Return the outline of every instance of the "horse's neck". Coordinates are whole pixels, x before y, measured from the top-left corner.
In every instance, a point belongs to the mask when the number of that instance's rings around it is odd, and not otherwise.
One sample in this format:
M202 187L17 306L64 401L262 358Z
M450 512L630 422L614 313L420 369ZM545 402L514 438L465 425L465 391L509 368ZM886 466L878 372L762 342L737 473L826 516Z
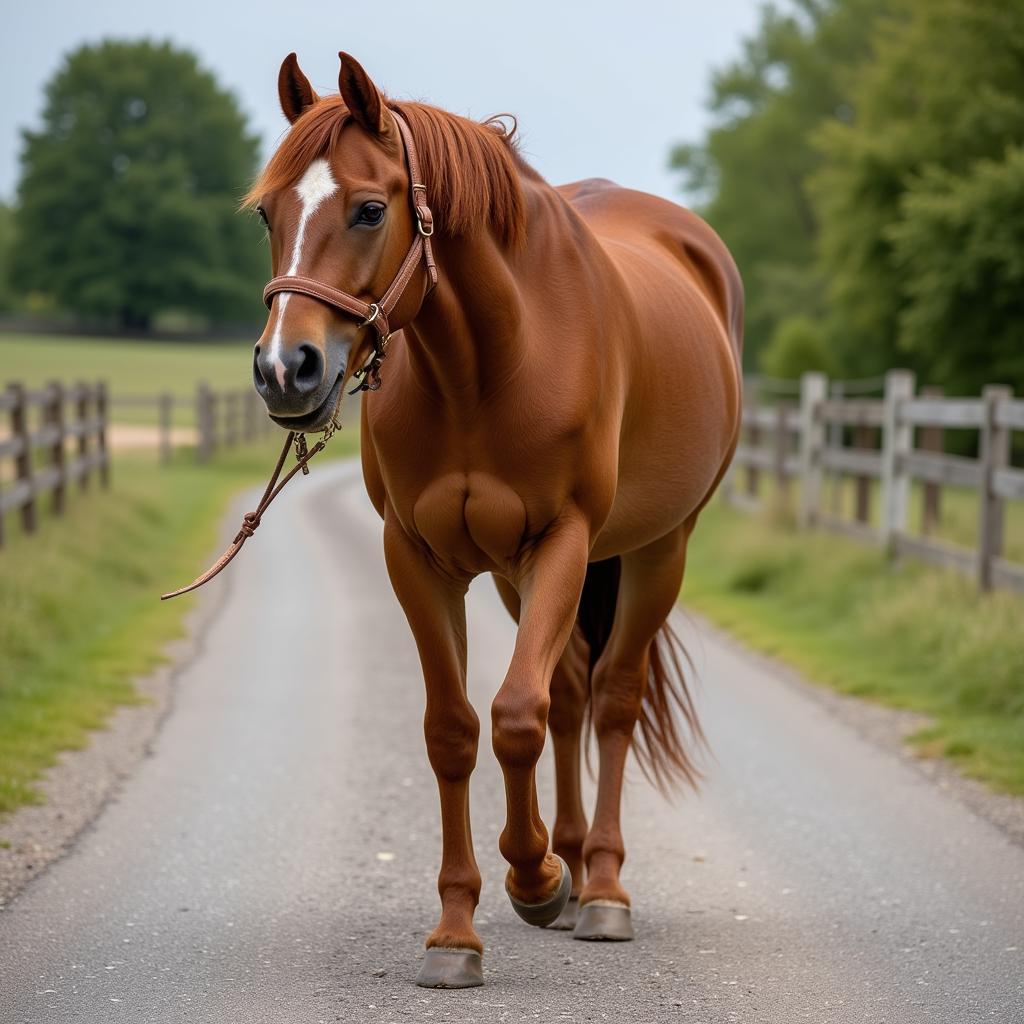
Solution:
M548 186L537 183L528 197L529 209L525 246L512 252L486 231L472 238L442 239L436 247L440 284L406 332L409 342L411 368L420 383L443 399L463 408L495 391L516 376L532 353L526 325L544 324L546 316L554 329L567 310L568 297L556 289L566 280L565 245L579 246L579 239L572 237L562 202Z

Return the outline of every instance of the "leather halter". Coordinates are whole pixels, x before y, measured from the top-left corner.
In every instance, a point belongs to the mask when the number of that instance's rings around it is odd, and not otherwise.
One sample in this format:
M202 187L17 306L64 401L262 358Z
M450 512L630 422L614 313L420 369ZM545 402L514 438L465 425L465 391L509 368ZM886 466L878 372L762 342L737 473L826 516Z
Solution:
M410 177L410 193L417 224L416 235L393 281L378 302L368 302L312 278L286 275L273 278L264 289L264 300L269 309L274 294L295 293L307 295L360 320L360 326L372 327L375 333L374 355L353 375L363 380L353 391L375 391L381 386L380 367L392 329L388 319L403 295L421 258L425 264L430 290L437 284L437 271L430 240L434 230L433 218L426 200L426 190L421 178L414 139L406 120L396 108L389 108L397 123L403 144ZM262 515L288 482L298 473L308 474L308 462L322 451L336 428L333 420L321 439L307 450L304 434L293 431L288 433L274 470L256 510L245 514L241 527L229 546L213 565L190 584L160 596L163 601L197 589L219 574L235 557L260 524ZM282 478L285 461L294 444L298 463Z
M385 356L387 345L393 331L388 319L403 296L422 257L429 280L428 292L437 284L437 271L430 240L434 230L432 214L427 202L426 189L422 181L414 138L406 120L397 108L389 108L400 131L410 178L410 194L417 225L417 230L411 245L392 283L377 302L368 302L310 277L284 275L273 278L266 286L263 293L264 303L270 308L274 294L295 293L309 296L361 321L360 325L373 328L375 335L373 357L353 375L363 380L351 393L376 390L381 386L380 365Z

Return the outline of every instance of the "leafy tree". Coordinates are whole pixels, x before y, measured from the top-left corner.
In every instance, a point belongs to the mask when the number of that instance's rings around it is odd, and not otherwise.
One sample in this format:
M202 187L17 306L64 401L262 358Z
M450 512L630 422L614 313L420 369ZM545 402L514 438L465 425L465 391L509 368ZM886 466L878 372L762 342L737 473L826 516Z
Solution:
M175 49L169 43L109 41L75 50L47 86L42 128L25 133L17 221L20 244L14 280L25 290L49 292L58 304L82 315L118 320L127 327L146 328L157 312L174 309L221 319L247 316L256 310L264 262L258 225L236 214L237 196L255 169L258 147L233 96L221 88L191 53Z
M823 269L829 281L829 336L848 369L870 373L897 362L914 364L924 377L971 390L998 373L1011 383L1024 383L1021 337L1024 332L1022 245L1024 232L1024 5L1003 0L899 0L895 12L877 26L876 60L860 68L853 92L856 116L850 123L830 122L819 137L824 164L814 184L822 226Z
M709 106L715 122L703 144L677 146L671 157L672 165L684 173L684 188L697 198L701 211L729 245L744 278L747 295L746 351L756 364L757 356L779 323L797 312L817 318L823 311L823 283L816 265L818 218L807 183L821 165L821 155L812 143L812 136L825 118L848 119L852 113L848 100L849 73L867 56L872 21L889 0L795 0L791 14L766 6L758 32L746 42L741 59L714 75Z
M834 364L824 338L821 326L805 316L795 315L779 322L768 345L761 351L760 366L765 375L786 379L799 379L804 372L810 371L833 372Z
M899 340L904 351L911 353L932 379L950 382L966 393L974 393L987 382L1005 382L1024 388L1024 147L1012 146L1003 159L977 161L964 175L931 166L905 192L900 205L900 218L886 233L905 299L899 315Z
M0 311L10 310L14 305L14 290L11 284L11 258L13 253L14 239L14 230L13 213L10 207L0 202Z

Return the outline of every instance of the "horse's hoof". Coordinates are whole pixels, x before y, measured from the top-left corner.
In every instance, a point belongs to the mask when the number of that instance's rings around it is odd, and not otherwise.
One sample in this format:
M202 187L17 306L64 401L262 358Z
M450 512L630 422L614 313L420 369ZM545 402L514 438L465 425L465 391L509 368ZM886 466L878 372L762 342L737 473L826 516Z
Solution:
M596 900L579 907L578 917L574 930L574 939L589 941L629 941L634 938L630 907L618 901L604 900Z
M562 870L560 883L554 894L542 903L528 904L517 901L505 887L515 912L527 923L538 927L547 927L557 920L571 897L572 881L570 870L564 860L556 854Z
M452 948L430 947L426 951L416 982L419 987L442 989L456 989L483 986L482 959L481 954L475 950L466 948Z
M558 918L546 927L552 930L572 931L576 925L578 917L578 897L571 896Z

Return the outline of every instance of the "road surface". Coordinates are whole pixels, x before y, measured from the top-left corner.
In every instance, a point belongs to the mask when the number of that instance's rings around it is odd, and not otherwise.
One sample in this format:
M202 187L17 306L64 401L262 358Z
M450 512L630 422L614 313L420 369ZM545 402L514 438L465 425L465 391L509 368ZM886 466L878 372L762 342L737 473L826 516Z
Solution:
M181 675L174 706L150 756L69 855L32 883L0 917L0 1022L368 1022L407 1021L812 1022L1017 1021L1024 1019L1024 851L910 768L867 742L763 666L710 636L688 638L701 674L700 703L715 755L703 793L669 806L635 775L626 795L627 886L631 887L638 938L633 944L590 944L521 924L505 900L497 838L504 817L500 775L484 735L473 790L474 834L485 883L477 925L486 945L484 989L440 993L414 987L423 939L435 922L439 829L435 790L421 738L422 692L414 647L386 579L377 522L352 463L316 467L287 490L241 557L203 595L210 612L198 653ZM479 580L470 594L470 686L482 719L509 658L514 634L489 580ZM542 796L551 822L550 767L546 760Z

